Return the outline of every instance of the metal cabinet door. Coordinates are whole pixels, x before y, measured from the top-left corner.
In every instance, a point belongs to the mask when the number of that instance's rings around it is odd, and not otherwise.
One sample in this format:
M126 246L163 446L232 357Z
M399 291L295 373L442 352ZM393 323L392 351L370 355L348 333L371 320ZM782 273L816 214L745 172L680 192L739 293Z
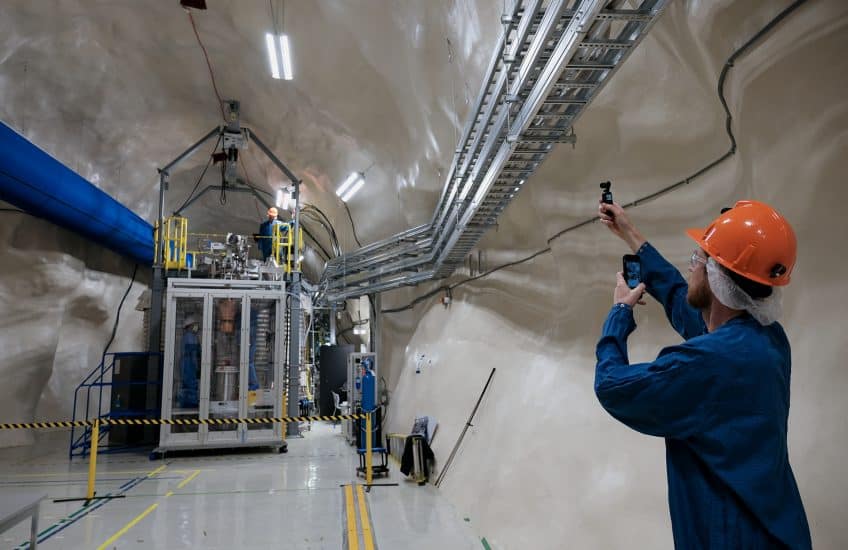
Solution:
M204 320L207 312L204 293L171 291L167 295L166 310L164 363L162 401L162 418L188 422L180 425L161 425L160 430L160 447L195 446L201 442L201 433L200 426L190 422L201 418L200 401L201 374L206 354L205 348L208 341L208 334Z
M205 408L202 403L201 411L211 422L202 428L205 443L215 444L240 442L240 424L226 422L231 419L239 418L242 408L242 376L247 355L247 327L245 311L245 292L221 290L210 290L208 299L210 328L209 349L209 365L205 372L207 376L202 387L202 401L205 397Z
M281 299L275 295L261 296L252 295L246 302L245 309L250 320L248 331L247 367L243 374L242 388L246 388L246 396L242 417L254 419L271 418L282 415L282 377L281 306ZM259 422L245 424L244 440L252 442L272 442L282 437L279 423Z

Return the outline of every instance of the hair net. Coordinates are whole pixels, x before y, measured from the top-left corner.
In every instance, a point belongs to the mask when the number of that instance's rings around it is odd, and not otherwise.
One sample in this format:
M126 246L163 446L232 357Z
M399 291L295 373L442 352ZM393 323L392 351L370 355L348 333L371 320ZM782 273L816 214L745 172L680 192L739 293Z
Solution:
M746 311L763 326L771 324L778 320L782 312L782 294L779 288L773 287L771 296L761 299L754 299L739 287L713 258L708 258L706 266L710 287L717 300L727 307L733 309Z

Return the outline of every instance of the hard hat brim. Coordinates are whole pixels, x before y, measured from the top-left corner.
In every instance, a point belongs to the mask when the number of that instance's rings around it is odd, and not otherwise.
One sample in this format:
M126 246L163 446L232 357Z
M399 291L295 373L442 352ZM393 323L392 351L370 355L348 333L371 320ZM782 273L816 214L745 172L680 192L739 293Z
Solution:
M686 234L703 248L703 236L705 232L705 228L690 228L685 230Z

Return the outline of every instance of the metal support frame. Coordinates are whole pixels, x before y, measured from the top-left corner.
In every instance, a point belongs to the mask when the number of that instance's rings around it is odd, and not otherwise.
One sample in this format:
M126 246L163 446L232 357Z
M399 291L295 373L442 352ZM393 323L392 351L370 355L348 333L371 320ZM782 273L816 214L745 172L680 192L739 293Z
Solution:
M250 128L240 126L238 115L239 106L237 101L227 100L225 102L232 116L226 125L217 126L159 171L160 180L159 191L158 228L164 225L165 199L170 173L173 168L192 155L206 142L219 136L224 138L238 132L257 146L276 167L289 179L293 186L292 196L294 203L294 253L298 255L300 248L300 186L302 182L270 149ZM164 232L158 231L158 254L154 259L148 351L157 354L161 348L160 328L162 324L163 296L165 286L164 255ZM300 263L295 261L289 285L290 295L299 299L291 299L292 308L289 314L292 327L300 327L302 313L299 302L301 283ZM300 348L300 333L294 329L291 333L292 341L289 347L289 362L290 368L289 383L296 393L299 386ZM245 188L233 186L227 189L238 192L250 192L267 206L272 206L254 189L241 180L235 182L245 184ZM160 379L161 360L151 358L148 375L150 379ZM290 416L298 416L298 396L289 394L287 411ZM183 210L209 190L220 190L222 186L208 186L180 210ZM296 435L299 429L297 423L287 423L288 435ZM156 406L156 398L148 398L148 406Z
M376 361L378 364L381 362L382 342L381 334L382 326L381 301L381 297L379 293L375 293L370 297L373 308L370 313L369 322L371 329L371 333L370 342L371 350L376 356Z
M290 321L289 340L287 411L287 416L299 416L299 378L301 362L300 328L302 314L300 284L300 272L293 272L291 281L289 285L290 292L289 323ZM286 437L299 436L299 424L295 422L288 422L286 426Z
M430 222L328 261L320 286L323 300L330 303L448 276L459 266L532 176L557 143L575 143L573 125L658 19L668 0L642 0L634 7L620 0L515 0L506 8L502 21L505 27L495 46L484 81L457 147L436 209Z
M273 206L268 200L255 189L249 186L240 179L236 180L240 184L245 187L233 186L226 187L227 192L247 193L251 194L267 208ZM208 185L199 193L195 195L181 208L173 213L179 215L209 191L221 191L225 187L218 185Z
M164 231L160 230L164 227L165 200L170 172L174 167L195 153L204 143L217 136L223 131L223 127L219 126L212 129L203 137L179 155L163 168L159 170L159 193L157 225L160 229L157 234L156 254L153 264L153 274L151 288L151 303L149 319L148 342L148 352L150 356L148 367L147 380L161 381L162 360L159 354L162 345L161 336L161 330L163 315L163 299L165 287L165 271L164 267L165 241ZM146 408L151 409L158 407L158 400L155 394L148 393L146 401Z

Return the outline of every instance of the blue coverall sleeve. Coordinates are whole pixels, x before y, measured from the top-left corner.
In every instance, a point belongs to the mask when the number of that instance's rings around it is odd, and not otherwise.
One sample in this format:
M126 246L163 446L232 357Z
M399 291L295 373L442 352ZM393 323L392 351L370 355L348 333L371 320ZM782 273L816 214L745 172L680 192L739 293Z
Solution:
M612 416L632 428L645 434L671 438L685 438L699 431L709 418L711 407L711 393L716 385L709 368L705 368L705 352L690 341L663 349L655 361L649 363L629 364L627 353L627 337L636 327L631 308L617 304L610 313L604 325L602 336L596 347L595 392L602 405Z
M640 258L642 266L642 276L648 292L663 305L667 317L674 329L686 340L707 333L707 328L700 312L689 305L686 299L688 289L688 285L679 271L663 257L653 246L646 242L637 253Z

